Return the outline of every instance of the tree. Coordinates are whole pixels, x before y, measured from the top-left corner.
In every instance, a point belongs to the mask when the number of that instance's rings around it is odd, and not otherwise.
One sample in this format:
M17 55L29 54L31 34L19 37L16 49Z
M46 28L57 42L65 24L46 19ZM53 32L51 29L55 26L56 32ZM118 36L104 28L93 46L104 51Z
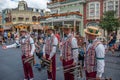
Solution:
M117 31L120 26L120 22L119 18L116 17L116 12L114 11L109 11L105 12L100 21L100 22L99 26L103 29L107 31L108 35L111 31Z

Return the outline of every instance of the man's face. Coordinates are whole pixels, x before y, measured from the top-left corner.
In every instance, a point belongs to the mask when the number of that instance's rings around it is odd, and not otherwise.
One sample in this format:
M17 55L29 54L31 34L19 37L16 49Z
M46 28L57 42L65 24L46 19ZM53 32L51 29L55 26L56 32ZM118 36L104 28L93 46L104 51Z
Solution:
M26 32L22 31L21 32L21 36L25 36L26 34Z
M88 40L93 40L97 37L96 36L92 35L86 33L86 38L87 36Z
M50 35L54 32L52 30L48 29L47 32L48 35Z
M64 33L65 34L69 34L70 33L70 29L66 28L63 29Z

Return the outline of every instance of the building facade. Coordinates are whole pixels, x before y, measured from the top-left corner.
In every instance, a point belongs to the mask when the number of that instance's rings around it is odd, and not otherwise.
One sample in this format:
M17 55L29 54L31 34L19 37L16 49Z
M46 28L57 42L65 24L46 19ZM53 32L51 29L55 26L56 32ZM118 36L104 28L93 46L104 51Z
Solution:
M120 17L120 0L104 0L103 3L103 12L112 10L116 11L116 16L119 17Z
M120 0L86 0L86 3L84 5L84 13L85 11L84 16L84 27L86 28L88 26L95 26L99 27L99 23L102 16L103 16L104 12L112 10L116 11L116 15L119 19L120 17ZM101 31L104 35L104 32L101 28ZM105 34L107 35L106 31ZM120 31L117 32L120 33ZM103 34L102 36L104 36Z
M37 28L34 27L36 26L32 27L34 25L39 25L40 19L40 15L43 11L39 9L28 7L27 3L26 2L22 0L23 1L19 1L18 6L17 8L13 9L6 9L2 11L2 15L3 21L2 22L5 30L8 30L6 29L14 31L19 32L19 30L25 28L29 31L33 31L32 30Z
M103 0L86 0L86 2L84 6L84 13L85 11L84 18L84 25L85 27L90 26L98 26L100 19L103 14Z
M47 4L47 8L49 8L51 12L50 13L49 15L45 16L41 16L40 20L42 21L40 22L42 26L55 26L55 27L59 32L60 30L62 26L62 25L66 24L70 24L73 28L74 33L75 32L78 31L76 32L81 32L82 35L83 33L83 5L85 2L85 0L52 0L48 3Z

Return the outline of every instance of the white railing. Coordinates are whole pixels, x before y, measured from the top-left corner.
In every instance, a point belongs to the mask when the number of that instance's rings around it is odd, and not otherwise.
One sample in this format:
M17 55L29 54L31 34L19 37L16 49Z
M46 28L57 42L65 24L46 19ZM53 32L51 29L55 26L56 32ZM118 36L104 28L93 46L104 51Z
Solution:
M52 3L47 5L47 8L52 8L56 7L69 5L79 3L85 3L87 1L85 0L77 0L79 1L67 2L58 2Z
M96 17L87 17L87 19L100 19L100 16Z

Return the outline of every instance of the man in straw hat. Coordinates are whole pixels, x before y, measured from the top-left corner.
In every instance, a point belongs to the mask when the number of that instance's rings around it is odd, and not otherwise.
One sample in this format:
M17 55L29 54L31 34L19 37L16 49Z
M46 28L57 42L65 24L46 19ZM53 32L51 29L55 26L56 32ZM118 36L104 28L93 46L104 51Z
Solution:
M21 45L22 53L22 57L21 55L24 70L24 74L25 76L24 80L29 80L27 79L32 80L33 80L34 75L33 77L33 71L31 65L31 64L33 61L33 55L35 48L34 41L33 40L27 32L27 30L26 29L22 29L21 31L20 29L21 36L18 41L17 40L14 44L6 46L3 46L3 50L4 49L15 47L18 47L16 46L20 44Z
M65 71L66 69L70 69L70 68L75 66L78 60L78 47L76 38L71 34L71 30L72 28L70 24L66 24L62 27L64 34L61 44L60 51L61 49L60 59L62 62L64 70L64 79L67 80L74 80L74 75L69 72L70 71L66 72Z
M53 26L49 26L47 30L46 29L47 35L47 36L45 40L45 43L43 47L43 57L47 60L51 61L50 65L50 67L51 65L50 70L47 70L48 76L48 80L56 80L56 49L58 48L56 48L58 44L58 41L55 35L54 34L54 27Z
M93 26L88 26L90 27L87 27L84 31L86 35L86 39L87 37L89 44L88 42L87 49L85 57L85 64L86 76L87 80L89 79L93 80L91 79L97 79L95 80L99 79L98 80L102 77L102 75L104 72L104 68L105 64L104 60L105 54L105 49L103 45L100 41L95 38L101 34L102 33L100 33L98 28Z

